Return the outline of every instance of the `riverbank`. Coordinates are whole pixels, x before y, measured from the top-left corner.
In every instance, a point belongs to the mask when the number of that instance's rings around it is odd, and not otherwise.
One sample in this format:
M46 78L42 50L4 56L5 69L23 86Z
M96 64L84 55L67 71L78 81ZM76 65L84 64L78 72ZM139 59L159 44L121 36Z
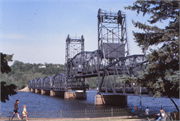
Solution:
M95 118L28 118L28 121L147 121L147 118L140 118L136 116L132 117L133 116L121 116L119 117L111 117ZM0 120L3 121L8 121L9 119L9 117L2 117ZM18 118L14 118L13 121L18 121ZM150 120L154 120L154 118L150 118ZM24 121L25 121L25 119L21 120Z
M24 87L23 89L17 90L15 91L22 92L29 92L29 90L28 86Z

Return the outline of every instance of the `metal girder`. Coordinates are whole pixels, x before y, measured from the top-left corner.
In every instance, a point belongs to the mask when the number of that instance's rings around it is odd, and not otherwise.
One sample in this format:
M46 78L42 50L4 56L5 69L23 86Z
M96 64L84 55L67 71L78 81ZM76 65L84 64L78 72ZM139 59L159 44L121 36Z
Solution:
M112 90L115 95L116 93L116 89L121 88L124 94L126 93L125 88L126 90L125 83L120 80L117 80L123 75L133 76L131 75L137 76L137 71L142 71L145 67L147 65L142 65L147 63L146 57L143 55L131 55L126 57L117 59L117 60L110 64L104 67L104 73L102 79L101 79L99 87L101 88L99 90L100 92L103 87L107 93L108 88ZM109 82L109 85L107 85L107 82ZM120 85L117 84L120 82Z

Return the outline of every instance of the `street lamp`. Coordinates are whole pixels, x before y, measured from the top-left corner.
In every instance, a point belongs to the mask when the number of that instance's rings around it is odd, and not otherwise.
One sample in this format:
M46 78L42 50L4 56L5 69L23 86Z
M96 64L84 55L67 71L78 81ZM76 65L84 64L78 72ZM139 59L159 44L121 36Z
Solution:
M141 96L141 85L140 87L140 115L142 115L142 109Z

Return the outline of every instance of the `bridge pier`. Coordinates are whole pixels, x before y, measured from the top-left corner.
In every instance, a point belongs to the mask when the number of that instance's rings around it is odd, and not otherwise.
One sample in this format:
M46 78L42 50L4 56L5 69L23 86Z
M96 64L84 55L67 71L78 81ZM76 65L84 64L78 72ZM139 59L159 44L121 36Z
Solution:
M45 90L41 89L41 94L44 95L45 94Z
M50 91L50 96L55 96L55 91L51 90Z
M41 94L45 95L49 95L50 94L50 90L45 90L41 89Z
M55 95L59 97L64 97L65 91L55 91Z
M87 93L85 92L65 92L64 94L64 98L67 99L87 99Z
M36 93L40 94L41 92L41 90L39 89L35 89L35 93Z
M127 96L125 95L96 95L95 98L95 105L121 105L126 106L127 104Z
M31 87L30 92L34 92L36 91L32 88Z
M58 91L50 90L50 96L53 96L64 97L64 95L65 91Z

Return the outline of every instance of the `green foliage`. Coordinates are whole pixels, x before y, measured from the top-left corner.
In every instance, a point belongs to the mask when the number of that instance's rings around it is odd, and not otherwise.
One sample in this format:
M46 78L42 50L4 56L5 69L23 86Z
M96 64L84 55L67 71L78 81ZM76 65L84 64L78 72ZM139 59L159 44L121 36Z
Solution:
M1 71L0 75L1 81L1 102L6 102L6 100L9 100L9 94L10 96L18 93L15 92L16 86L13 84L10 84L10 81L6 78L8 77L6 76L3 78L2 77L3 72L4 73L8 73L12 70L11 69L8 64L8 61L12 61L12 59L13 55L8 55L1 53L0 52L1 56ZM7 82L2 82L2 78L3 79L8 82L8 84L9 84L11 85L6 85L6 83Z
M24 63L19 61L15 61L11 67L11 72L10 72L6 74L2 74L1 77L1 81L3 81L7 83L8 84L15 84L17 87L17 89L21 89L25 87L28 83L29 80L40 78L43 78L48 75L49 76L53 76L57 74L58 73L65 73L65 66L60 64L47 64L49 63L43 64L36 64ZM46 67L44 68L41 66L45 65Z
M87 78L85 82L85 84L88 84L89 86L89 88L97 88L98 82L98 77L94 77L90 78Z
M16 86L14 84L6 85L6 82L1 82L1 102L6 102L6 100L9 100L9 94L10 96L13 95L18 94L14 91L16 88Z
M47 64L49 63L41 64L35 64L25 63L18 61L14 61L13 65L11 67L11 72L10 72L6 74L2 74L1 77L1 81L7 82L5 83L8 84L15 84L17 87L17 89L21 89L28 85L28 81L31 80L39 78L43 78L47 76L54 76L59 73L66 73L65 66L66 65L58 64ZM95 78L88 78L85 83L85 84L89 84L90 88L97 88L97 84L98 84L97 78L93 77Z
M178 39L179 35L179 3L180 2L171 0L167 1L163 0L161 1L147 0L149 1L142 0L138 0L131 6L125 7L125 8L130 10L137 11L138 15L141 11L144 17L147 13L151 16L150 17L147 21L150 25L145 24L138 22L133 21L133 25L138 28L143 30L145 32L133 32L135 39L135 40L142 49L143 53L148 53L147 55L147 59L149 63L148 67L147 68L144 73L144 74L139 75L138 80L138 81L142 86L146 86L154 93L154 97L158 97L163 96L174 97L172 96L178 97L179 95L179 85L178 81L180 72L179 69L179 43ZM154 24L158 22L163 22L163 20L169 21L169 22L164 28L160 28L156 26L150 24ZM157 44L159 48L155 49L152 49L153 46L157 46Z
M8 55L1 53L0 52L1 56L1 73L7 73L11 71L11 69L8 65L8 61L12 61L12 59L13 55Z

